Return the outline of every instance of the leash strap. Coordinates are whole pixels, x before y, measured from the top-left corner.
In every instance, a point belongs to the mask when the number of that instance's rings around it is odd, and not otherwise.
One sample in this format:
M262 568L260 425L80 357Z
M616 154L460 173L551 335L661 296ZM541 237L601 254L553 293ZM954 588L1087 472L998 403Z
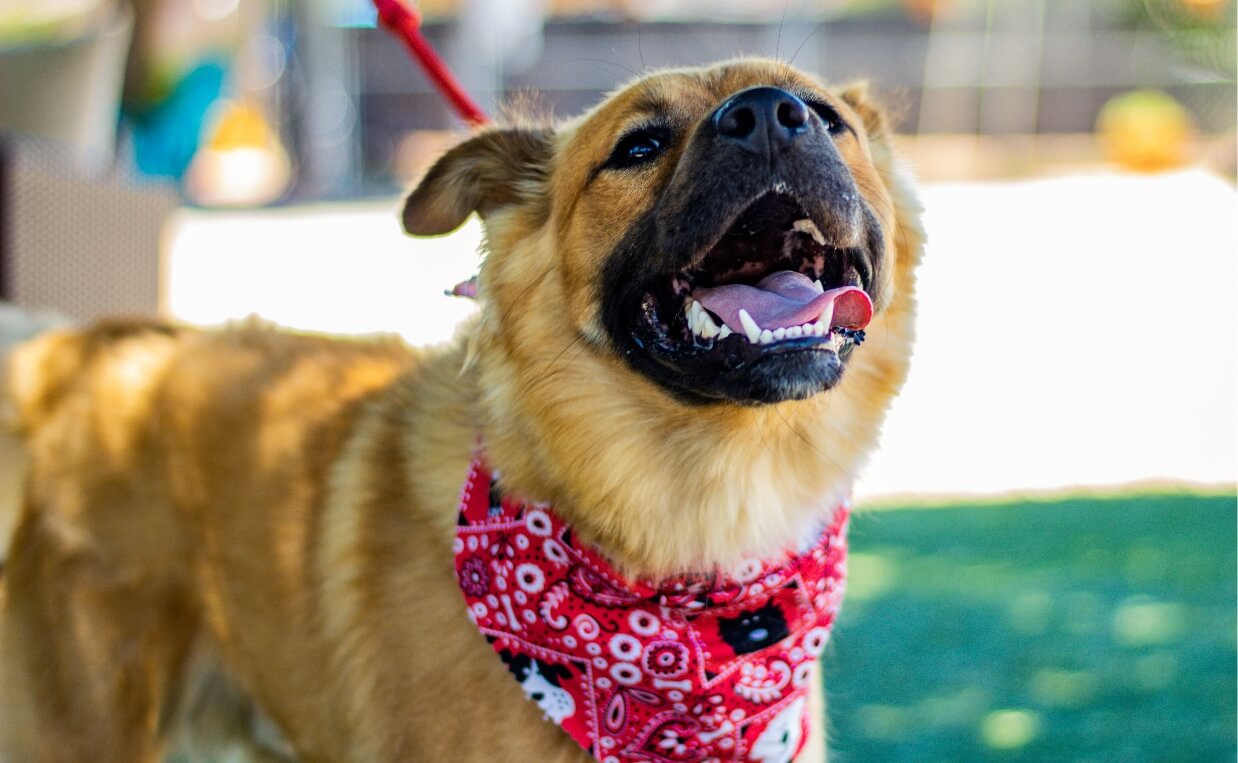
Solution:
M488 117L466 92L445 63L421 33L421 19L418 13L402 0L373 0L381 24L391 33L401 40L442 94L462 118L472 126L479 126L489 122Z

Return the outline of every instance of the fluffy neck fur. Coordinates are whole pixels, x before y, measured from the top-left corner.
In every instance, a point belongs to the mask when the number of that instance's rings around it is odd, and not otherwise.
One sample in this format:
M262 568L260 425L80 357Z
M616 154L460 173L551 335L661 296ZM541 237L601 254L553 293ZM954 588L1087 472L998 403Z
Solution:
M899 215L891 244L893 297L868 328L868 340L854 354L838 387L808 400L753 407L724 404L686 407L634 372L608 348L595 320L575 324L560 313L538 307L569 304L564 278L557 268L553 232L514 212L488 224L489 255L482 274L482 316L469 348L480 391L481 424L490 462L500 471L507 489L525 497L550 501L584 538L598 546L627 573L649 576L725 569L743 559L768 555L791 545L811 523L846 497L867 455L874 448L885 412L905 377L914 307L912 272L920 256L919 205L908 182L892 173L887 179Z

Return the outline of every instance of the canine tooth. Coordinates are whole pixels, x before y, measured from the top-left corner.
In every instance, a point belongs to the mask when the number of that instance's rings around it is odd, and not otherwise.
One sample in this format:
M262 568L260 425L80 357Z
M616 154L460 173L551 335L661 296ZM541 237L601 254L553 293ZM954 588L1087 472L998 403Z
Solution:
M813 282L816 289L819 293L824 293L824 288L822 283L819 278Z
M762 331L759 337L760 343L765 344L772 343L774 340L773 332L767 329Z
M748 339L751 343L758 343L761 335L761 329L758 325L746 310L741 308L738 313L738 316L745 333Z
M789 338L800 338L803 336L803 332L800 326L793 326L786 329L786 336Z
M812 331L814 335L820 337L825 335L829 331L826 327L820 323L816 323L812 325Z
M792 226L793 230L810 235L817 244L823 246L825 242L824 236L812 220L805 218L794 222Z
M720 329L708 312L702 309L698 316L697 327L697 333L706 338L713 338L719 333Z
M785 338L787 333L786 328L780 328L773 330L773 338L776 340L781 340Z
M707 323L712 323L704 309L699 302L694 301L692 304L691 313L689 317L689 324L695 334L704 334L705 327Z
M719 333L719 339L724 339L729 336L733 333L732 329L727 325L723 324L720 328Z
M718 330L718 326L709 312L702 308L699 312L699 322L702 328L711 328L716 332Z

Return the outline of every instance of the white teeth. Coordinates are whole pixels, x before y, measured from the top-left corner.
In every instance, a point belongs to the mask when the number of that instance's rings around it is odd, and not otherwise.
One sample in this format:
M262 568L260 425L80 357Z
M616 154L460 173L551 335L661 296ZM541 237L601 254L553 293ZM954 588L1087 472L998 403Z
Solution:
M824 289L823 285L819 279L818 279L813 282L816 289L819 293L824 293Z
M696 335L708 339L719 335L721 330L710 314L696 300L690 300L685 309L688 324L691 331Z
M738 313L739 320L749 341L754 344L759 342L762 333L761 329L746 310L741 308Z
M754 344L768 344L786 339L796 339L806 337L822 337L830 333L828 322L832 316L824 315L815 323L806 323L798 326L782 327L773 330L761 328L746 310L740 309L738 314L743 330L749 341ZM706 312L702 312L703 318L697 318L704 323L698 333L707 337L717 336L722 339L734 333L725 323L713 333L707 333L715 325Z
M792 226L793 230L810 235L817 244L822 245L826 243L823 235L812 220L805 218L794 222Z

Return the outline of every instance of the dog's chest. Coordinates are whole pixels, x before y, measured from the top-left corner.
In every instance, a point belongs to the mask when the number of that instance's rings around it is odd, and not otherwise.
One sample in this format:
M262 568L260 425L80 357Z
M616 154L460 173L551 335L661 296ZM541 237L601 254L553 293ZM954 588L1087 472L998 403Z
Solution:
M804 712L814 664L824 649L843 594L848 510L839 506L830 523L801 548L772 561L749 561L727 575L648 582L624 579L594 549L580 542L549 506L503 498L498 481L478 457L463 490L454 548L458 581L468 607L468 615L543 714L598 760L704 761L719 760L791 761L802 747L811 721Z

